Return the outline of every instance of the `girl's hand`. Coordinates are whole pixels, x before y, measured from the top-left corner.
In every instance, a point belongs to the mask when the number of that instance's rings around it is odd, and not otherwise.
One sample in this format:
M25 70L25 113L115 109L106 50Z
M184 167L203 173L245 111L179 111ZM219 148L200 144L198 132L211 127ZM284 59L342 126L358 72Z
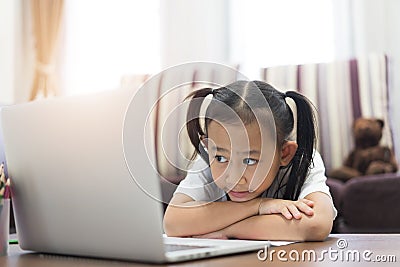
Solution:
M213 239L229 239L223 231L216 231L214 232L209 233L202 235L191 236L193 237L191 238L196 238Z
M259 207L259 215L270 214L282 214L285 218L290 220L291 218L299 219L302 217L302 213L311 216L315 213L312 208L314 204L314 202L310 200L305 199L301 199L297 201L284 200L280 199L262 198Z

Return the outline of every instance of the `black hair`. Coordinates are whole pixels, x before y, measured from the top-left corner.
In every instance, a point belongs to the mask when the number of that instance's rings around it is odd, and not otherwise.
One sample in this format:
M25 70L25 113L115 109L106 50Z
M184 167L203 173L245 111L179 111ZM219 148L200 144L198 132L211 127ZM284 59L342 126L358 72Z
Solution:
M296 200L300 193L301 188L309 171L312 161L316 135L315 124L315 117L312 105L308 99L302 95L294 91L289 91L285 93L279 91L267 83L260 81L237 81L229 85L214 89L210 88L204 88L193 92L186 98L190 99L187 115L187 121L186 126L190 140L194 147L195 151L193 158L198 154L208 162L208 155L201 143L201 138L207 134L207 128L212 119L218 117L219 120L226 121L230 121L232 116L225 112L218 112L218 106L225 105L234 111L235 115L239 117L246 126L256 120L255 110L262 109L270 110L275 124L277 145L282 145L292 133L294 125L294 117L291 109L285 100L286 97L293 99L296 104L297 114L297 140L298 148L291 162L287 167L291 169L283 197L285 199ZM202 105L205 98L210 95L212 95L211 101L206 110L203 128L200 122L201 120L200 114ZM266 101L260 101L260 92Z

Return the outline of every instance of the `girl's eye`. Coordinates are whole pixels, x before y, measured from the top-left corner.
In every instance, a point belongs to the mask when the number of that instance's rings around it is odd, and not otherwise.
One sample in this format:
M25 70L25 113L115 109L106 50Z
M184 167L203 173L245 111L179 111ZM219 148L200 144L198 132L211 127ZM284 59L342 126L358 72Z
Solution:
M214 157L216 158L216 160L221 163L226 163L228 160L223 156L218 155Z
M243 160L243 164L249 165L253 165L259 162L258 161L258 160L250 158L246 158L244 159Z

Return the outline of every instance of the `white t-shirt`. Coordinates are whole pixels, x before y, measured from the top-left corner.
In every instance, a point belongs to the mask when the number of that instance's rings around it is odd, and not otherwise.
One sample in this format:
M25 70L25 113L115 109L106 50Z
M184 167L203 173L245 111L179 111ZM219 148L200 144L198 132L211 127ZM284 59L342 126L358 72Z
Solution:
M189 171L185 179L181 181L174 194L181 193L186 195L197 201L227 201L226 193L215 184L211 174L210 167L200 156L194 163L192 167ZM337 214L337 211L333 203L329 188L326 184L325 167L320 154L316 151L314 151L313 163L302 187L300 192L299 199L305 198L309 194L315 192L322 192L326 194L330 197L335 218ZM282 198L285 191L285 185L289 177L287 169L280 169L277 177L273 182L269 188L262 195L262 197L275 198Z

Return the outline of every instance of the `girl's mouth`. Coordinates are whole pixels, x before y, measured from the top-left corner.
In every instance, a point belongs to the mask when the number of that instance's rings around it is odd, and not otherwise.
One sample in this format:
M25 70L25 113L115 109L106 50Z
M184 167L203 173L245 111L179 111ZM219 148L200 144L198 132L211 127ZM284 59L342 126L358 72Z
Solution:
M244 198L248 196L249 192L247 191L230 191L228 194L233 197L238 198Z

